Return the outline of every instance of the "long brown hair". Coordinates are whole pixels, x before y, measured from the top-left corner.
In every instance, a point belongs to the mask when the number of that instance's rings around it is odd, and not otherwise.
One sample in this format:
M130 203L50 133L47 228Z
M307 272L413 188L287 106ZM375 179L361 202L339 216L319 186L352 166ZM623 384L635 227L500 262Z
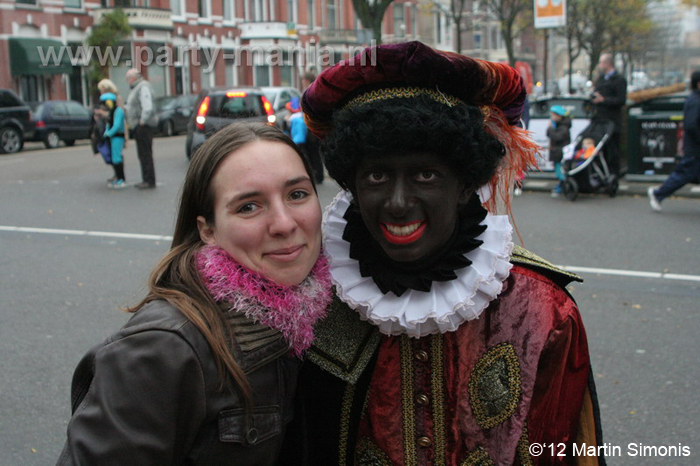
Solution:
M221 163L235 151L250 143L257 141L267 141L287 144L300 156L310 179L314 179L309 163L291 139L277 128L261 123L237 123L223 128L204 143L193 156L183 184L175 229L170 251L160 261L151 272L148 282L149 291L147 296L137 305L127 310L134 313L150 302L159 299L165 300L185 315L202 333L212 349L223 384L227 379L224 375L229 374L249 407L252 407L252 392L246 376L235 360L227 342L231 330L227 321L207 290L196 268L194 259L197 252L203 245L197 225L197 216L203 216L208 224L214 224L214 210L215 194L212 181Z

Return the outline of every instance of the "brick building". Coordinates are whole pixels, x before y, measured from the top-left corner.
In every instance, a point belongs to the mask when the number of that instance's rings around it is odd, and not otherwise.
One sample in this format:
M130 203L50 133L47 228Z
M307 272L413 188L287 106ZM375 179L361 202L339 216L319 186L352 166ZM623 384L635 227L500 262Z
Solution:
M94 24L115 8L122 8L133 30L130 37L109 56L109 76L125 95L128 91L124 73L132 66L139 68L153 85L157 95L193 94L204 88L217 86L280 85L298 87L305 71L318 70L352 54L371 41L371 34L362 28L353 11L352 0L103 0L99 3L82 0L0 0L0 60L11 65L0 68L0 87L13 89L26 100L71 99L90 104L86 56L92 52L84 44ZM384 16L382 39L384 43L416 39L442 49L452 49L452 40L446 6L421 0L395 0Z

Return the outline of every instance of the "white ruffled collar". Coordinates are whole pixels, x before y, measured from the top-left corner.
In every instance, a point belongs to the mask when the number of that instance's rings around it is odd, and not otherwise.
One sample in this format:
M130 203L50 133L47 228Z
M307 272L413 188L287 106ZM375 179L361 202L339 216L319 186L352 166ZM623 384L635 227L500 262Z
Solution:
M381 333L388 335L406 334L416 338L438 333L454 331L464 322L478 318L492 300L499 295L512 266L509 260L513 247L511 226L507 216L503 215L496 216L488 214L482 223L488 228L478 237L484 244L465 255L472 261L472 265L456 271L457 279L446 282L433 282L430 292L407 290L400 298L390 292L384 295L371 278L361 276L358 262L349 257L350 244L342 238L347 221L342 217L351 203L348 192L340 192L325 212L323 222L324 248L329 257L332 280L340 299L359 313L363 320L367 320L376 325Z

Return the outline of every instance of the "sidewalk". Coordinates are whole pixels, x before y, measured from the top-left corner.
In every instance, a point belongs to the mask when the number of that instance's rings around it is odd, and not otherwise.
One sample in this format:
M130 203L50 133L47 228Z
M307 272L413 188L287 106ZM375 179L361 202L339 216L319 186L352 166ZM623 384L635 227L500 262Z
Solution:
M654 179L643 179L646 177L631 175L629 176L623 176L619 183L618 195L637 195L646 197L648 188L652 186L656 187L662 184L666 177L658 177ZM558 182L553 172L529 172L526 177L523 184L523 191L533 191L550 192ZM700 199L700 185L692 184L688 184L681 189L675 192L672 196ZM602 191L600 191L601 196L606 194Z

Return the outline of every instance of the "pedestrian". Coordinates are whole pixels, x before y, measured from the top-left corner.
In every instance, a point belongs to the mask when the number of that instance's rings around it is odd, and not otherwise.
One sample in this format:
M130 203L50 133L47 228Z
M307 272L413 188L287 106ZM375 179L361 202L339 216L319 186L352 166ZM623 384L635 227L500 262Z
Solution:
M105 128L103 137L108 140L111 154L111 163L114 169L115 174L113 179L108 180L108 187L114 189L123 189L127 187L124 170L123 153L126 138L125 129L125 117L123 108L117 104L117 96L110 92L101 95L100 100L104 106L102 109L102 116L105 122Z
M101 153L98 149L98 143L107 139L110 147L109 151L110 155L108 164L112 166L115 174L107 180L107 185L111 188L115 187L114 183L120 179L125 181L123 162L123 151L126 150L128 143L126 136L128 133L125 119L123 98L120 95L117 86L109 79L104 78L98 82L97 87L100 94L100 100L93 113L93 119L91 123L91 142L94 154ZM121 166L117 167L113 162L111 154L115 149L111 149L111 141L105 135L105 128L108 120L116 115L117 123L116 128L113 123L113 132L118 132L122 134L121 141L116 141L116 159ZM118 184L117 189L126 188L126 183ZM103 99L102 97L108 95L109 99ZM111 102L116 102L116 106L111 104ZM118 127L123 124L123 128Z
M285 118L292 141L296 144L307 157L306 146L308 132L301 109L300 102L298 97L293 97L285 106L289 113Z
M620 146L623 112L627 97L627 80L615 69L613 55L609 53L604 53L600 57L597 67L600 73L594 84L594 91L592 95L593 111L591 122L593 124L605 125L612 122L612 133L606 144L605 154L611 173L616 176L620 177Z
M300 377L302 408L294 444L306 457L295 464L322 465L389 464L414 465L560 464L559 452L569 455L574 441L596 446L595 399L585 332L577 306L564 287L576 278L512 243L513 229L506 215L491 215L481 204L493 209L499 196L507 203L513 174L534 164L537 146L518 124L526 95L521 77L511 67L432 49L418 41L370 47L348 61L325 70L301 98L309 129L320 137L328 173L343 189L324 215L324 242L337 295L327 317L316 326L316 337ZM564 445L556 452L544 451L541 459L533 458L538 445Z
M549 142L549 160L554 163L555 174L559 182L553 189L551 193L552 197L557 197L563 192L564 175L562 168L563 148L571 142L570 134L571 122L568 111L562 105L556 105L551 107L550 112L550 120L546 131Z
M72 417L67 427L68 438L57 465L97 465L101 466L195 464L242 466L271 466L280 464L277 459L287 423L293 417L293 403L300 358L313 339L313 324L324 315L332 293L327 261L321 253L321 211L310 168L292 142L277 128L260 123L230 125L211 137L193 157L184 182L171 249L152 271L148 283L148 294L138 305L127 310L134 315L121 330L90 350L79 363L72 381Z
M682 152L682 158L664 183L659 188L649 187L648 192L649 202L653 211L662 211L661 202L688 183L700 183L700 69L691 73L690 91L684 105Z
M142 181L134 186L139 189L150 189L156 187L156 181L152 147L154 129L157 124L152 85L144 79L139 71L133 68L126 72L126 79L131 89L127 99L126 107L127 121L136 142L138 156L141 168Z

